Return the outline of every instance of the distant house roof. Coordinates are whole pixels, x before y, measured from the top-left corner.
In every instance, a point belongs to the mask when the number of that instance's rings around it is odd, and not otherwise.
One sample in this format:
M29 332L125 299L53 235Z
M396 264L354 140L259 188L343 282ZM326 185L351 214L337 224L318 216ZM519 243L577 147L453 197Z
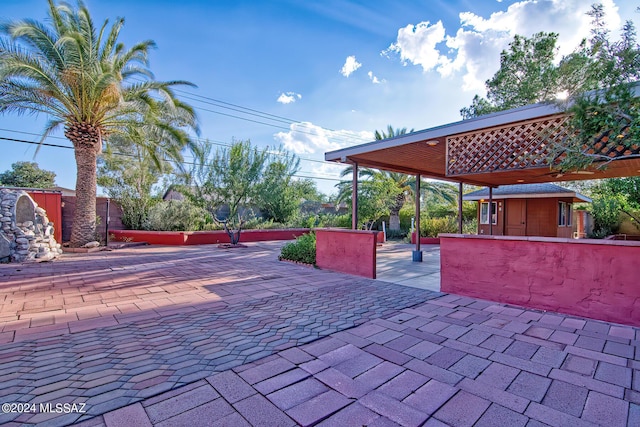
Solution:
M495 188L492 195L493 199L530 198L572 198L574 202L583 202L592 203L592 199L572 190L550 183L542 183L540 184L528 184L506 185ZM485 200L489 198L489 189L486 188L463 195L463 200L468 201L474 201Z

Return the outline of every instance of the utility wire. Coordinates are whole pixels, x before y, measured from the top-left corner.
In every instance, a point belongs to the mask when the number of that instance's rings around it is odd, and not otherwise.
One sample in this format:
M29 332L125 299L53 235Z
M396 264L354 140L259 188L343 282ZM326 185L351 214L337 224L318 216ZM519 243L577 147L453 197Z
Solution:
M43 143L13 138L4 137L0 136L0 140L7 140L5 141L24 143L34 145L38 145L56 148L73 149L75 148L71 146L41 142ZM301 178L324 180L333 181L342 181L340 179L324 177L303 175L295 173L291 175ZM125 153L113 152L112 154L125 157L137 157L134 155ZM198 166L201 164L194 162L183 161L179 163L185 165L189 165ZM163 162L171 163L172 162L166 159L162 159ZM302 172L305 173L315 173L313 172Z
M203 142L208 141L214 145L218 146L227 147L231 147L232 144L225 142L217 140L206 138L196 137L192 139ZM299 156L300 155L296 155L301 161L305 161L323 164L335 165L335 163L324 160L313 159ZM0 131L22 134L26 135L41 136L41 134L31 132L21 131L3 128L0 128ZM68 141L68 139L63 137L50 135L46 137L49 138L58 139Z

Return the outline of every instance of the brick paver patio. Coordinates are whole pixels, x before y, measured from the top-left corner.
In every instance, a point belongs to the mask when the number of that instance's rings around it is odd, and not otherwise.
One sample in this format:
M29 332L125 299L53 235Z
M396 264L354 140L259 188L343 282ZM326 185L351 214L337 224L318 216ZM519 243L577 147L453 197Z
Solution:
M542 312L363 279L278 262L271 244L257 244L245 249L229 251L210 246L181 248L149 247L66 257L60 261L33 266L0 265L0 402L84 403L86 413L0 413L0 424L143 426L218 425L222 426L283 425L381 426L386 425L521 426L640 425L640 329L553 313Z

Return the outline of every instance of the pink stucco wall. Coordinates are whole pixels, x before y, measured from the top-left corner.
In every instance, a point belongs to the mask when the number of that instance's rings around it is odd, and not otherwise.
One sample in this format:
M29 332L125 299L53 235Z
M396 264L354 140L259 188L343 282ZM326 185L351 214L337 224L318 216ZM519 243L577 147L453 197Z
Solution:
M194 232L186 232L130 230L110 230L110 234L114 236L115 240L119 240L130 239L135 242L146 242L150 244L171 245L193 245L206 244L229 243L230 241L226 232L222 230ZM292 240L301 235L309 232L309 229L299 229L248 230L242 230L240 238L240 243L262 241L285 240Z
M640 277L636 263L640 256L640 242L532 237L451 235L441 235L441 291L545 310L554 311L621 323L640 326Z
M437 237L421 237L420 239L420 243L423 244L439 244L440 242L439 238ZM416 243L416 232L411 233L411 243L414 244Z
M316 264L319 268L324 269L362 276L375 279L376 275L376 242L377 232L371 231L348 230L340 229L316 229Z

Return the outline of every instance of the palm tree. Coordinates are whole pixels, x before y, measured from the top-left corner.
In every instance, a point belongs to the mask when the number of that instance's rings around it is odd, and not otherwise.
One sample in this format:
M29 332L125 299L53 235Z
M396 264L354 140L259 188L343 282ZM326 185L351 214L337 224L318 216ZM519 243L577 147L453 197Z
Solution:
M76 192L77 199L70 244L77 247L95 239L96 221L95 203L96 193L96 161L110 135L125 134L133 129L154 137L140 142L138 138L132 138L152 155L159 149L175 161L182 161L180 150L191 141L185 129L197 130L195 114L192 108L177 99L172 90L175 85L190 84L182 81L159 82L154 80L148 68L148 52L156 45L151 41L140 42L129 49L117 41L124 22L120 17L110 28L107 21L99 28L95 27L88 10L80 0L75 8L63 3L57 6L53 0L49 0L49 26L31 19L0 24L0 113L37 114L42 113L49 117L42 140L58 128L64 127L64 134L73 144L77 169Z
M389 204L389 230L400 230L400 211L407 201L412 200L415 196L415 177L401 173L388 171L380 171L362 167L359 171L359 179L376 181L389 181L389 184L396 190L392 192L394 198ZM421 195L429 194L432 197L451 203L455 200L455 195L451 190L449 185L438 183L421 181ZM401 128L395 129L389 124L385 132L376 130L374 134L376 140L382 140L392 138L409 133L413 132L413 128L407 132L407 128ZM337 184L338 192L337 202L347 201L352 195L351 181L344 180ZM352 175L353 167L349 166L340 173L342 177Z

